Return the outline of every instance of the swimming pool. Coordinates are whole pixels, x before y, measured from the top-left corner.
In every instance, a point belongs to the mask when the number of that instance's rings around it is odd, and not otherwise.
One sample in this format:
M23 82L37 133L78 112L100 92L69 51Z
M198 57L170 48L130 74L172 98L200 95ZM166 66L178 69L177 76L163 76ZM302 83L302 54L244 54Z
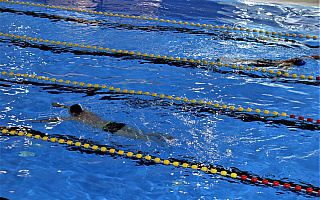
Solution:
M1 126L8 127L9 132L2 131L1 142L0 196L9 199L258 199L301 199L318 197L319 185L319 79L319 61L311 59L306 60L306 65L277 73L278 69L274 67L256 68L225 61L220 58L243 59L257 59L261 58L279 60L319 54L319 8L276 4L230 1L156 1L69 1L29 1L30 5L1 1L0 47L1 73ZM168 134L176 139L161 143L148 140L137 140L104 132L73 121L45 123L31 123L26 121L54 117L69 117L68 110L50 106L52 102L59 102L69 106L77 103L108 120L125 123L143 131L153 131ZM10 127L25 127L32 135L17 136L18 132L10 133ZM273 186L278 181L281 186ZM74 12L66 8L75 8ZM66 141L74 141L71 145Z

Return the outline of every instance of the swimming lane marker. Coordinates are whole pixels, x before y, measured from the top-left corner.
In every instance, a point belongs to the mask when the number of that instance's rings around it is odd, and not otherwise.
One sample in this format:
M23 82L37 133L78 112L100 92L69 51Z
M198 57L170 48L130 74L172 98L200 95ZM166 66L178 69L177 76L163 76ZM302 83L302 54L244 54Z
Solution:
M308 79L309 81L314 80L316 81L312 83L319 84L320 77L315 78L309 74L309 76L303 75L298 76L297 74L293 74L285 73L283 75L281 71L268 70L264 68L259 68L255 67L255 68L250 67L238 66L234 64L230 65L232 64L218 62L218 63L200 60L189 59L177 57L176 58L169 56L163 56L151 54L136 52L138 53L132 51L111 49L107 48L94 46L90 45L77 44L65 42L56 41L44 39L35 38L24 36L15 35L6 33L1 33L0 31L0 36L10 37L16 39L22 40L26 40L30 42L35 42L44 43L48 45L61 45L69 47L77 47L89 49L92 49L96 51L101 51L110 52L118 54L133 55L141 56L145 58L161 59L165 60L181 62L188 62L192 64L200 65L205 66L212 66L216 65L219 67L231 67L232 69L252 71L260 71L264 73L269 73L267 74L272 76L269 78L279 77L290 78L290 76L294 79L299 77L302 81ZM234 70L233 73L237 73Z
M218 169L213 166L204 166L201 164L199 164L184 162L181 163L176 161L172 162L168 159L163 159L148 155L143 155L139 153L135 154L130 151L117 150L113 148L107 148L102 146L89 144L87 143L82 144L81 142L77 141L60 139L56 137L41 136L40 134L32 134L25 131L9 130L10 128L0 126L1 132L5 134L21 136L25 136L29 138L33 138L54 143L59 143L86 149L91 149L100 153L107 154L116 154L123 157L127 158L138 159L145 162L153 162L156 164L160 164L170 166L188 168L195 170L201 171L210 174L215 174L230 178L236 179L254 184L262 184L267 186L276 187L282 187L288 189L292 191L300 191L304 192L308 194L319 196L320 194L320 190L316 191L315 189L311 188L306 188L299 185L291 184L285 182L273 180L263 179L255 177L251 177L235 173L230 170L222 170Z
M276 36L274 35L297 38L296 37L302 38L304 37L308 39L310 38L314 39L318 39L318 36L315 35L311 37L310 35L296 34L283 33L279 32L279 33L272 31L273 32L268 31L253 29L246 28L228 27L215 25L215 26L211 25L196 23L190 22L192 23L173 20L168 20L149 17L133 16L120 14L116 14L104 12L100 12L83 9L69 8L68 8L61 6L48 5L36 3L22 2L16 1L0 0L0 2L15 4L19 4L28 6L32 6L43 7L51 9L58 9L77 12L85 13L102 15L112 17L128 18L133 19L145 20L161 22L168 23L183 25L188 25L203 28L208 28L213 29L213 28L221 30L234 31L240 30L241 31L248 33L250 32L255 33L264 33L268 36L271 35Z
M305 122L312 123L320 124L320 119L316 120L316 121L311 118L304 119L306 118L302 116L297 116L293 114L292 114L288 116L287 113L280 113L276 111L271 112L268 110L253 109L249 108L246 109L242 107L237 108L234 106L221 105L217 103L213 103L209 101L205 102L204 100L200 100L198 101L194 99L190 100L187 98L174 97L174 95L167 95L147 92L138 91L125 89L115 88L111 86L108 87L105 85L94 84L81 82L79 83L75 81L66 80L46 77L44 76L40 76L24 74L19 73L15 74L12 72L9 73L5 71L1 71L1 75L5 75L28 78L32 78L33 79L49 81L62 84L66 84L79 85L85 87L92 88L90 87L97 88L108 89L111 91L126 93L151 96L155 97L159 97L163 99L166 98L170 100L182 101L186 103L196 104L197 103L201 105L203 105L214 106L215 108L230 109L231 111L250 112L248 113L262 114L262 113L267 115L278 116L286 117L294 119L297 119Z

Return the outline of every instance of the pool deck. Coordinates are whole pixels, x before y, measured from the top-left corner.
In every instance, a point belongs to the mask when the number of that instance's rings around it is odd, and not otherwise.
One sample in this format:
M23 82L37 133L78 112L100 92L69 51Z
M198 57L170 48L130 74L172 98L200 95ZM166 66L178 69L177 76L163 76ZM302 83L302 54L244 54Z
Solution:
M319 7L319 0L280 0L282 1L276 0L239 0L242 1L247 1L262 2L271 3L284 4L299 5L308 6L312 6Z

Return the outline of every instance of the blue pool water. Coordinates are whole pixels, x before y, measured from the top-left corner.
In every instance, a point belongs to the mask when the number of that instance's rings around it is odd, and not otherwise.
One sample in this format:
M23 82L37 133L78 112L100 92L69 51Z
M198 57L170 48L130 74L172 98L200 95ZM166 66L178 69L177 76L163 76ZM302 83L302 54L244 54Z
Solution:
M125 56L113 53L104 54L85 48L56 45L0 36L0 63L1 71L42 76L59 79L110 86L117 88L161 94L239 107L273 111L311 118L313 123L279 116L273 118L269 115L244 112L233 112L212 106L201 105L143 95L118 93L103 89L98 90L41 80L5 75L0 76L1 126L14 127L26 127L55 137L72 136L92 144L103 145L127 152L139 152L163 159L169 158L201 165L213 166L252 176L313 188L316 192L311 195L304 191L299 192L281 187L274 187L207 173L189 168L162 165L121 156L99 155L94 151L74 149L64 144L53 143L22 136L11 136L4 133L0 138L0 197L11 199L259 199L301 199L318 198L319 182L319 124L314 121L320 119L319 94L319 82L314 79L319 76L319 61L312 59L306 60L306 65L300 67L296 66L286 71L290 74L313 76L313 80L273 77L260 71L242 71L223 66L202 67L181 62L174 62L136 56ZM159 55L218 62L220 58L239 59L264 59L280 60L319 54L319 39L277 36L249 32L231 31L168 23L158 21L115 17L34 6L0 2L0 32L52 41L56 41ZM315 7L250 2L233 0L223 1L139 1L48 1L40 0L30 2L128 15L140 16L230 27L240 27L293 34L319 36L319 9ZM65 121L46 123L30 123L29 120L69 116L67 110L50 106L52 102L59 102L69 106L76 103L108 120L125 123L144 132L153 131L171 135L175 140L159 143L149 140L136 140L122 136L117 136L74 121ZM266 69L277 70L274 66Z

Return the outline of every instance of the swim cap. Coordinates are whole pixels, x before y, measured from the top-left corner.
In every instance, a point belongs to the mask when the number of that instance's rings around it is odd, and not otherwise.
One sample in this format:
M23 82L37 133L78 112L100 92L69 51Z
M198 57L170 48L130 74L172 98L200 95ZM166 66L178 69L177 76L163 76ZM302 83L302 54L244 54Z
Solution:
M70 112L70 114L77 116L78 115L83 111L80 105L79 104L75 104L71 106L69 110Z
M296 59L294 62L294 65L301 66L305 65L306 63L304 60L299 58L300 59Z

